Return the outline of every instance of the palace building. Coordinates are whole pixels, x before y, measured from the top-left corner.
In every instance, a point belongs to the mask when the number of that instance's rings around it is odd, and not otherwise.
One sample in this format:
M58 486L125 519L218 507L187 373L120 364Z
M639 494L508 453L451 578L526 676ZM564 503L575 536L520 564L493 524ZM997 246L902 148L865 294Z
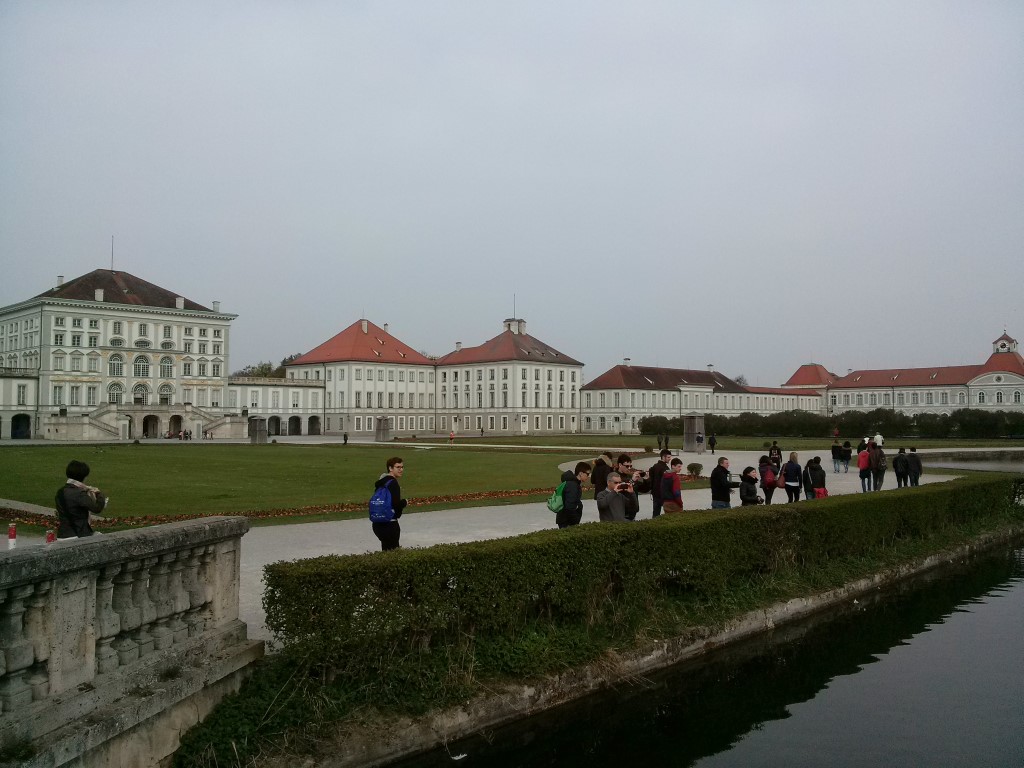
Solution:
M1022 409L1024 363L1015 340L1003 333L986 361L977 365L907 369L852 371L841 378L817 363L801 366L781 388L746 387L717 372L619 364L584 384L583 363L528 334L524 319L506 319L499 334L475 347L457 342L449 353L436 358L416 351L382 327L362 318L286 366L286 378L250 378L229 376L231 323L237 316L221 311L218 301L208 307L122 271L98 269L21 302L0 309L0 439L101 440L155 438L190 431L196 436L243 438L255 431L276 435L343 433L381 439L454 432L460 434L635 433L644 416L769 414L797 409L826 414L886 407L909 413L947 413L956 408Z

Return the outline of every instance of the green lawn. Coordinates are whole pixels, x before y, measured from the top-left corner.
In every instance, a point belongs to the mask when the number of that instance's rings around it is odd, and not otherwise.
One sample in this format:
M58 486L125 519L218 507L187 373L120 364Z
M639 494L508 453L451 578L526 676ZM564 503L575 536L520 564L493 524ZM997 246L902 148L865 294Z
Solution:
M401 454L407 468L401 485L404 497L418 497L556 486L559 478L557 464L581 458L576 454L406 448L353 445L213 445L196 442L172 445L81 445L0 447L0 497L52 507L55 491L64 483L64 466L73 458L88 462L92 471L88 481L111 496L108 516L169 515L186 513L225 514L246 510L291 508L367 501L389 455Z

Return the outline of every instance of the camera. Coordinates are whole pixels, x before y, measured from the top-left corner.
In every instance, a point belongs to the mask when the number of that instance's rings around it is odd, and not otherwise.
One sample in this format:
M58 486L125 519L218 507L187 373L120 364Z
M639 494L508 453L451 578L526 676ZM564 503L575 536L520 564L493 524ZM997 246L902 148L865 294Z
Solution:
M615 486L615 490L621 492L631 491L632 487L630 483L625 482L621 482Z

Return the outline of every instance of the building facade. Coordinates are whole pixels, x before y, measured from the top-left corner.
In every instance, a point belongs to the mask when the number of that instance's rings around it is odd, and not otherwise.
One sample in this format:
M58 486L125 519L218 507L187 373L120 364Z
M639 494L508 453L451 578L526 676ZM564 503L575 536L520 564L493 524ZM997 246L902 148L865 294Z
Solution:
M237 315L222 313L216 301L211 309L122 271L97 270L66 283L60 276L55 287L26 301L0 309L0 438L35 437L58 439L123 439L156 436L208 425L228 431L231 425L223 415L228 382L230 323Z

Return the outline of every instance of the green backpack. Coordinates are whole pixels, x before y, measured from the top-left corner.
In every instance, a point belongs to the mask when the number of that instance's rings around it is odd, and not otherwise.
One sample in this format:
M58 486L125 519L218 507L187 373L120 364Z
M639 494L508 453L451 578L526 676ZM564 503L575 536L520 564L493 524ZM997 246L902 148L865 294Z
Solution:
M563 497L566 481L562 481L554 491L547 501L547 506L550 511L557 514L559 512L564 508L564 501Z

